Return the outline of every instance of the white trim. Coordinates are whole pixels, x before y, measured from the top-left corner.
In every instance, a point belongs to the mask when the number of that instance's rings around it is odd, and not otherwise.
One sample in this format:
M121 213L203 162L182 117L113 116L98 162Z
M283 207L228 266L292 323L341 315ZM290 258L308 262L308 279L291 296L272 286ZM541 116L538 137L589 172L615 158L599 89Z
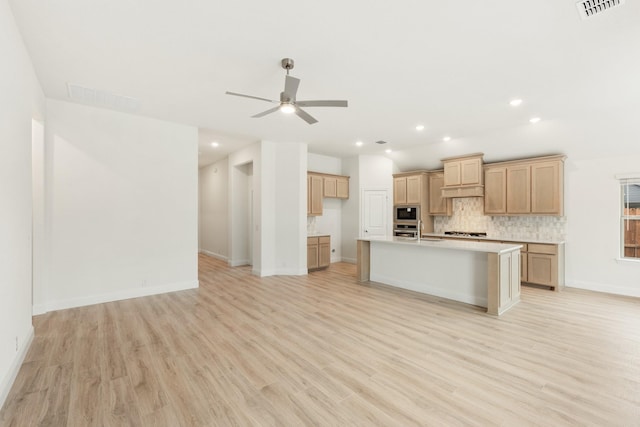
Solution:
M626 264L626 263L635 264L640 264L640 258L617 258L615 259L617 263Z
M634 297L640 297L640 287L628 287L612 285L607 284L590 282L580 281L567 281L566 286L567 287L583 289L598 292Z
M636 179L640 179L640 172L635 172L637 173L631 173L615 174L615 179L619 180Z
M245 266L250 265L249 260L247 259L243 259L239 260L228 260L228 265L231 267Z
M355 258L342 257L341 260L343 262L353 264L357 264L357 259Z
M27 334L22 344L17 352L16 356L10 366L0 385L0 408L2 408L11 389L30 346L34 338L34 329L31 324Z
M91 305L135 298L197 288L199 287L199 281L194 281L180 282L156 286L122 290L110 293L72 298L64 300L54 301L33 307L33 314L41 314L52 311Z
M220 254L218 254L207 250L201 249L198 251L206 255L225 261L228 261L228 257Z
M277 269L263 270L265 269L259 271L254 269L251 273L260 277L264 277L278 275L295 276L308 275L308 269L282 268L284 269Z

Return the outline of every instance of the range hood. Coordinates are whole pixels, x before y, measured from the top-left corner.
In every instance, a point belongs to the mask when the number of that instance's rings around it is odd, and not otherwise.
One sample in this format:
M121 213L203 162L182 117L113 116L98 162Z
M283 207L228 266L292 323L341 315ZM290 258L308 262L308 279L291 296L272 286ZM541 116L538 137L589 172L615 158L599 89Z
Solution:
M484 197L483 153L475 153L467 155L442 159L444 166L444 184L441 190L442 198Z
M484 185L466 185L464 186L459 186L455 187L451 186L445 187L442 188L442 198L455 198L478 197L484 197Z

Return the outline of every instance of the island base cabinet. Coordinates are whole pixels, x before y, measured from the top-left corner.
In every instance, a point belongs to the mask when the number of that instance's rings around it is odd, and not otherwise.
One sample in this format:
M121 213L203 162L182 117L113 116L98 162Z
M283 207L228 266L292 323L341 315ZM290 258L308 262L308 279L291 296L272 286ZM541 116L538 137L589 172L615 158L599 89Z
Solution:
M370 241L358 240L357 243L357 280L360 282L366 282L370 280Z
M520 279L520 250L511 252L499 254L492 253L488 254L488 289L487 314L499 316L520 301L521 282Z

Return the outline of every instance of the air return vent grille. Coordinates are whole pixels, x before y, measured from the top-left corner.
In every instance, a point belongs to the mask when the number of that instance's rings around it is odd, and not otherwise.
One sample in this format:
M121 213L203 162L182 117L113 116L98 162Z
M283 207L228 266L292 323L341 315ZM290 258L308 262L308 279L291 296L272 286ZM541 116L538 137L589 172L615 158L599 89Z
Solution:
M611 8L624 4L625 0L584 0L577 3L576 5L582 18L585 19L601 13Z
M128 112L132 112L137 110L139 106L139 101L135 98L90 88L84 87L79 85L67 83L69 97L73 100L81 103L93 105L99 107L106 108Z

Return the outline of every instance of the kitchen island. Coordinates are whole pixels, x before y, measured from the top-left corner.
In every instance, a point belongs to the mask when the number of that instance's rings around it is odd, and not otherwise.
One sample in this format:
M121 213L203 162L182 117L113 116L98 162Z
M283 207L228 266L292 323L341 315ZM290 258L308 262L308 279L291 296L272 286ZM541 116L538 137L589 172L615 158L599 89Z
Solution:
M358 281L372 281L454 300L487 308L489 314L500 315L519 302L520 296L520 245L483 242L455 241L432 238L424 238L419 241L411 239L392 237L358 239L357 247Z

